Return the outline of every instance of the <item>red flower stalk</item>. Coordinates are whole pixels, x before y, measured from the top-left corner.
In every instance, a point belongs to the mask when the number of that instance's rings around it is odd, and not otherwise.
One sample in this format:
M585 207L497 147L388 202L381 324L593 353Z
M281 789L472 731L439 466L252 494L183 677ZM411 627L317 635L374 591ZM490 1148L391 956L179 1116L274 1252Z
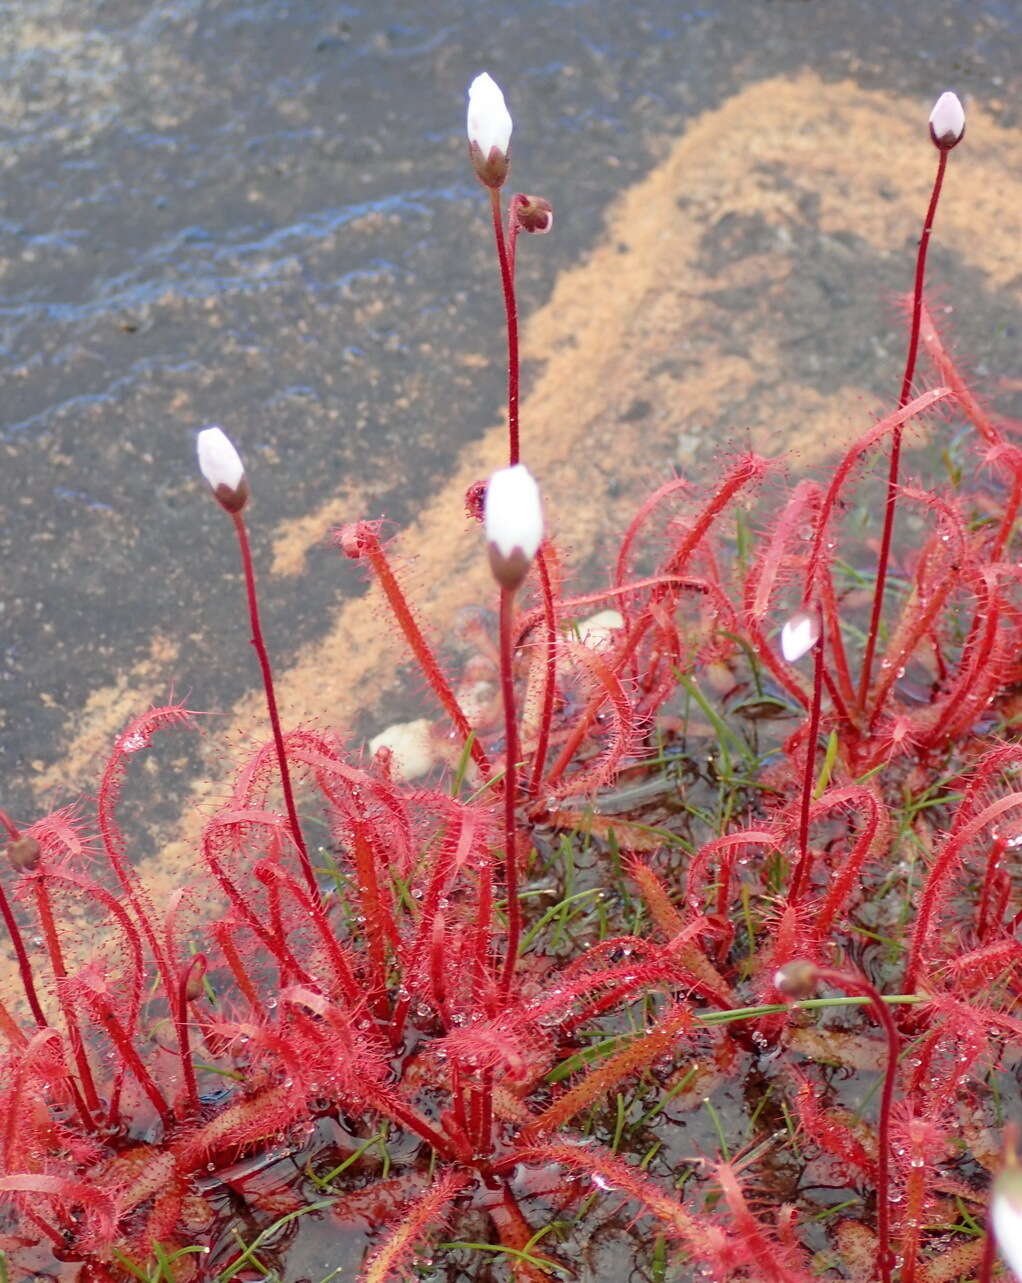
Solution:
M251 551L243 510L248 500L249 491L241 460L227 436L217 426L200 431L198 442L200 468L210 485L218 502L232 517L242 562L252 635L251 642L256 651L263 681L265 698L277 756L283 794L292 837L310 894L318 896L318 887L297 814L278 710L271 664L262 631Z
M49 1024L38 998L30 961L25 947L23 937L4 887L0 882L0 915L3 919L16 956L22 986L30 1009L38 1028L45 1029ZM10 839L7 849L8 858L18 867L12 848L14 844L23 842L22 834L4 810L0 809L0 823ZM19 847L16 852L24 852L24 847Z
M484 520L491 568L500 587L500 657L501 689L505 718L505 774L503 786L505 833L505 884L508 908L508 934L505 959L500 981L501 993L507 997L518 953L521 928L521 913L518 895L517 833L515 819L518 779L518 734L512 670L512 618L515 593L523 582L542 541L543 521L538 487L525 467L519 464L499 471L492 476L486 490Z
M520 459L519 422L519 393L520 371L517 304L512 264L504 231L499 189L491 187L489 191L494 234L500 270L506 317L508 360L507 392L509 444L509 466L514 466Z
M814 655L814 677L805 742L799 828L799 855L788 896L788 904L797 906L809 877L811 865L809 845L809 818L815 779L816 749L820 723L823 679L824 647L820 612L814 611L801 612L787 621L782 630L781 646L786 661L793 663L812 648Z
M944 94L935 106L930 122L931 137L938 152L938 165L917 251L910 335L898 405L898 410L907 405L911 394L919 345L927 251L944 178L949 153L964 134L964 114L954 94ZM864 707L869 688L889 563L898 490L902 429L899 423L892 432L887 493L871 615L859 686L859 703ZM942 132L938 135L935 131L939 126Z

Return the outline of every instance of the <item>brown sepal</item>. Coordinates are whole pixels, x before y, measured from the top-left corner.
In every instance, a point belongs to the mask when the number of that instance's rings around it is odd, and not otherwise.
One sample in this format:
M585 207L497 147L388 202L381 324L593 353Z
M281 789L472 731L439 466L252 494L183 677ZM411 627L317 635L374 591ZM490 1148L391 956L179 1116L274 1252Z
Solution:
M245 506L249 497L249 489L246 477L242 477L237 487L232 488L224 484L219 485L214 492L215 497L222 508L229 513L234 514L242 510Z
M33 836L22 836L9 842L6 849L7 856L13 868L19 871L28 871L33 869L38 865L42 852L40 844Z
M522 549L516 546L506 558L493 541L488 544L489 561L492 573L501 587L512 592L517 590L525 579L531 564L531 558L527 557Z
M495 189L501 188L506 180L509 169L509 154L502 153L496 146L491 148L488 156L484 157L480 147L475 141L470 141L469 146L470 157L477 176L485 186Z
M935 146L942 151L948 151L961 142L965 135L965 126L957 136L950 132L946 133L941 137L937 136L932 124L931 123L930 128L931 138Z

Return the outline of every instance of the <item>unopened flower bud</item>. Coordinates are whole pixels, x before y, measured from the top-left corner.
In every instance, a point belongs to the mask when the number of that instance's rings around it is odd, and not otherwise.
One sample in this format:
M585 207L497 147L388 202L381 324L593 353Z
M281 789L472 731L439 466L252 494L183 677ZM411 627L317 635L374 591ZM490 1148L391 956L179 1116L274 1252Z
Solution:
M799 611L790 617L781 628L781 649L783 657L788 663L794 663L809 651L817 642L820 636L820 625L818 616L814 613Z
M204 983L208 965L205 955L197 954L189 964L185 981L185 997L187 1001L192 1002L199 1000L205 994L205 987Z
M234 446L223 430L215 426L200 430L197 441L198 458L200 469L211 487L217 500L225 510L233 514L241 510L246 504L249 492L242 462Z
M816 966L807 959L797 959L787 963L775 972L773 982L775 989L785 997L794 1000L803 1000L812 996L816 989L818 975Z
M42 853L40 843L34 837L23 835L8 842L6 850L7 856L13 868L18 871L28 871L34 869L38 864Z
M929 124L932 141L941 150L949 150L962 140L965 130L965 113L961 102L955 93L946 90L936 101L929 118Z
M484 506L484 522L491 568L496 579L503 588L515 591L523 581L543 537L543 521L539 491L535 481L523 464L498 470L491 478L487 487Z
M515 215L517 224L522 231L537 234L545 234L552 230L553 222L553 213L551 203L542 197L521 194L515 198Z
M509 144L513 125L501 89L485 71L475 78L470 86L467 116L467 131L471 158L480 181L490 188L501 188L506 178L509 166Z
M465 492L465 505L466 515L471 519L483 521L485 498L487 483L481 480L472 483Z
M1013 1163L1001 1171L995 1179L992 1186L990 1211L992 1228L1001 1256L1018 1278L1022 1280L1022 1168Z

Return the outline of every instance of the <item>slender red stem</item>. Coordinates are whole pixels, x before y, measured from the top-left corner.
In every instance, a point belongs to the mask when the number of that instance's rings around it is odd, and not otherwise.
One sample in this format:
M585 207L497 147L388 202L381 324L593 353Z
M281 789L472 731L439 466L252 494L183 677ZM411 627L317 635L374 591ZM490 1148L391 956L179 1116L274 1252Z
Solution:
M789 905L798 905L809 875L811 862L809 846L809 827L810 811L815 780L816 749L821 714L824 638L822 620L819 637L814 647L814 673L813 688L805 749L799 828L799 858L792 881L788 899Z
M479 879L480 883L473 945L474 950L473 1001L479 1011L488 1011L490 1004L490 966L491 934L493 910L493 867L488 863L480 870Z
M447 997L447 988L444 971L446 952L446 918L443 910L438 909L432 920L429 943L429 962L430 986L438 1014L446 1027L451 1028L452 1019Z
M256 651L262 675L266 701L281 777L282 788L292 836L298 852L301 868L311 894L318 897L319 893L314 873L300 825L294 799L289 768L281 728L270 661L263 637L259 611L252 557L243 511L231 513L237 535L244 573L252 634L251 642Z
M282 973L291 973L297 975L303 984L313 985L312 979L292 954L284 937L273 933L228 876L221 862L212 849L208 836L204 840L204 856L211 870L242 921L262 942L276 961ZM226 953L226 936L221 942ZM256 1009L261 1009L262 1003L257 1000Z
M991 549L990 558L995 562L1002 559L1022 504L1022 470L1017 465L1012 468L1012 479L1010 495L1006 505Z
M230 925L222 922L214 925L213 930L228 966L239 988L249 1003L253 1013L261 1012L263 1005L243 965L240 954L230 934Z
M128 1035L134 1031L143 1000L144 970L144 955L141 936L135 923L120 901L110 891L68 870L60 873L50 873L46 875L49 882L56 881L75 888L102 904L118 924L124 936L131 959L131 968L119 983L128 989L126 1008ZM119 1094L125 1067L121 1064L117 1069L113 1086L108 1093L107 1127L116 1127L119 1111ZM173 1010L172 996L168 994L168 1002Z
M102 1110L73 1004L68 996L66 987L67 973L44 875L32 878L32 888L35 895L37 910L56 985L58 1000L64 1016L70 1046L78 1072L81 1089L89 1111L96 1119L102 1114Z
M349 1003L356 1004L360 994L349 957L332 930L319 897L311 897L284 867L266 859L255 868L254 876L265 885L272 883L283 885L298 903L307 919L323 942L325 952L333 968L336 980Z
M97 1020L101 1023L123 1059L157 1112L165 1128L169 1130L174 1122L171 1110L153 1080L128 1036L118 1021L106 999L83 982L76 985L76 989Z
M542 778L550 739L556 684L557 640L557 618L549 571L543 547L537 551L536 560L542 592L546 642L544 685L538 734L528 795L533 799L537 795Z
M1004 836L998 835L995 839L987 858L977 916L976 934L981 944L985 942L987 934L993 885L1000 870L1000 863L1007 844Z
M470 1136L469 1124L465 1109L464 1092L460 1068L455 1062L450 1066L452 1110L455 1125L461 1133L467 1137Z
M22 984L29 1007L38 1027L42 1029L48 1027L48 1021L41 1007L35 987L31 966L20 929L3 886L0 884L0 911L16 954ZM0 823L13 843L21 837L21 832L4 810L0 807Z
M494 233L500 268L506 315L508 356L508 393L509 463L512 467L519 463L519 361L517 308L512 265L502 219L499 188L490 188L491 205Z
M890 1127L899 1051L899 1036L890 1011L873 985L862 975L822 967L817 973L819 978L852 995L864 997L868 1000L887 1039L888 1049L878 1123L877 1156L877 1220L879 1247L879 1269L882 1283L891 1283L892 1254L890 1248L889 1158L890 1152Z
M0 885L0 911L16 954L23 989L34 1019L40 1029L47 1027L48 1022L39 1002L30 963L22 935L5 890Z
M840 616L829 566L823 566L819 576L820 604L823 620L831 650L836 683L840 691L840 703L843 716L849 716L856 703L855 695L840 627Z
M197 970L204 974L206 965L206 958L201 954L196 954L180 969L177 996L177 1010L175 1017L182 1066L189 1109L193 1116L199 1113L200 1106L193 1058L190 1043L187 1015L188 1009L188 995L191 982Z
M39 1229L63 1252L67 1252L67 1238L40 1216L31 1210L25 1209L26 1218L32 1222Z
M892 434L888 483L883 526L871 616L859 687L859 704L864 706L869 687L878 634L891 547L898 488L902 431L900 424ZM927 250L947 164L948 149L938 148L938 166L917 252L910 336L898 406L899 410L907 404L910 396L918 353Z
M390 1013L387 992L387 961L386 944L388 937L386 922L387 916L393 918L392 911L384 907L378 880L373 849L359 826L353 834L352 854L359 886L359 903L368 928L366 932L367 952L371 975L371 999L374 1011L381 1021L386 1021Z
M507 901L508 931L505 958L499 987L504 997L508 994L518 954L521 928L521 916L518 895L518 880L515 813L518 787L518 737L512 671L512 620L515 590L502 587L500 603L500 652L501 688L505 722L505 772L503 785L505 844L504 882Z
M494 1130L494 1071L486 1069L482 1071L482 1081L478 1090L478 1108L476 1142L477 1151L481 1153L489 1153L492 1146L492 1130Z
M992 1283L997 1246L995 1237L988 1218L988 1222L983 1247L983 1252L977 1277L977 1283Z

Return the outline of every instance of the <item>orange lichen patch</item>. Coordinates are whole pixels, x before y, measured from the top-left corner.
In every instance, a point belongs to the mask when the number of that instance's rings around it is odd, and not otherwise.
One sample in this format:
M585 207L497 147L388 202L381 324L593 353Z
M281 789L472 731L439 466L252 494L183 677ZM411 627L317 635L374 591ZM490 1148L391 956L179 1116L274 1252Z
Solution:
M65 802L77 792L92 789L115 739L128 719L144 710L148 703L162 703L171 684L179 646L172 638L157 634L151 639L147 656L117 678L113 684L98 688L90 694L83 708L74 717L75 731L59 761L40 770L31 780L37 797L53 796L58 804Z
M270 571L273 576L294 576L305 572L307 555L311 548L323 542L332 527L362 516L371 500L371 492L361 486L346 486L315 509L278 524L273 536Z

